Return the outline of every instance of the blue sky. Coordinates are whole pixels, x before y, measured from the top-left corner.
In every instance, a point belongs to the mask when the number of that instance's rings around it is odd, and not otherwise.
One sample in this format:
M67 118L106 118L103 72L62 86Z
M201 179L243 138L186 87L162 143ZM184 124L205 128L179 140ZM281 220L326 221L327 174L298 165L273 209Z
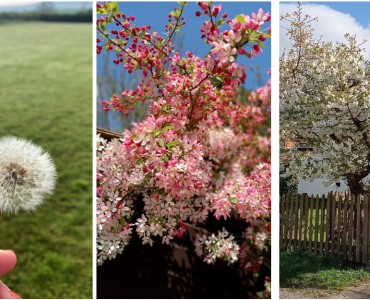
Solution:
M369 27L370 23L370 2L355 2L349 1L351 2L324 2L320 3L323 4L337 11L350 15L355 18L357 22L366 27Z
M314 38L329 41L344 42L345 40L343 36L346 33L356 34L358 42L367 41L363 46L366 52L366 57L370 60L370 2L351 2L303 2L303 11L304 13L314 17L318 17L319 21L312 23L313 27L315 30ZM284 47L289 47L289 42L285 36L286 28L285 30L286 24L282 21L280 29L280 53ZM296 3L289 2L291 3L280 3L280 13L291 12L296 7Z
M125 2L120 4L120 10L127 15L133 15L136 17L135 24L140 25L151 25L153 31L157 31L164 34L164 27L166 23L168 14L173 9L178 6L176 2ZM187 51L189 50L193 52L198 56L203 57L209 50L209 46L205 44L200 38L201 34L199 29L204 21L201 17L195 17L195 12L200 9L197 4L193 2L188 4L183 15L187 24L180 30L184 37L184 42L183 49ZM253 12L257 12L260 7L267 12L271 11L269 2L260 2L256 3L246 2L216 2L213 4L218 4L223 3L222 12L228 12L230 17L234 17L242 13L250 15ZM242 56L238 63L244 63L248 66L254 68L258 66L261 72L263 84L269 79L267 72L270 68L271 64L271 42L268 40L262 54L251 60L243 57ZM249 77L246 81L245 87L254 89L259 86L258 82L253 75L249 73ZM98 56L98 69L100 65L100 61L102 57ZM103 74L98 70L98 76ZM270 25L264 27L267 29Z

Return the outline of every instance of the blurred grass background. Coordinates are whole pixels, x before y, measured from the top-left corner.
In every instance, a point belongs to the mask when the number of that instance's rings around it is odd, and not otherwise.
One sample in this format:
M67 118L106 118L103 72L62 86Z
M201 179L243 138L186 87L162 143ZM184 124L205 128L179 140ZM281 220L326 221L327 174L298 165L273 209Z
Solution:
M14 135L30 139L50 153L54 159L58 173L58 179L55 193L33 214L22 213L17 216L0 215L0 249L14 249L18 258L18 264L14 270L1 278L9 287L24 298L92 298L92 24L62 23L20 22L0 25L0 42L1 46L0 67L0 135Z

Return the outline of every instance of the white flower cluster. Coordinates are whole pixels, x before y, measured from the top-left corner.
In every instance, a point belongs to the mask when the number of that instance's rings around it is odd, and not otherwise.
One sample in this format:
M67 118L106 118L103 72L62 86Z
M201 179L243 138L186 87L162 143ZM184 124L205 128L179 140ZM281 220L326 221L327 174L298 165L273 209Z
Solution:
M144 197L146 215L150 218L150 223L148 220L143 214L141 218L137 219L136 230L138 234L143 240L143 244L153 244L151 237L156 236L162 237L162 243L170 244L168 243L175 236L181 237L182 234L185 230L185 225L177 220L176 216L179 216L180 220L188 220L191 222L200 222L206 220L209 210L209 200L205 197L195 198L190 201L191 205L189 205L189 200L186 201L182 200L174 201L172 197L168 195L154 194L149 195L145 194Z
M132 232L132 228L129 221L133 213L133 200L127 195L123 200L124 188L121 184L121 193L116 189L109 190L104 195L100 187L97 191L97 232L97 264L101 266L106 259L114 259L117 254L121 254L124 248L130 241ZM109 162L106 162L106 166L111 166L112 172L107 176L106 185L115 187L121 183L121 178L119 164L124 161L118 160L120 156L112 156ZM107 143L106 140L98 136L97 139L98 159L97 167L101 169L101 161L103 158L103 153L109 153L116 152L120 149L118 140L114 140L110 143ZM117 157L117 161L113 160L113 157Z
M107 230L100 230L98 233L96 242L97 244L97 248L98 252L97 257L97 264L102 265L105 260L108 259L110 260L115 258L117 254L121 254L124 248L128 244L131 237L132 230L130 227L127 229L122 231L118 234L114 232L111 232Z
M0 138L0 213L17 213L22 210L27 211L34 211L43 201L44 197L52 194L55 185L56 173L54 164L49 154L45 152L42 148L35 145L28 141L10 136Z
M253 244L256 249L260 251L264 250L266 248L266 244L268 243L270 238L270 234L269 234L264 226L264 223L260 221L262 220L257 219L252 222L250 227L247 228L245 234L244 232L244 236L245 240Z
M215 263L216 259L220 259L225 261L231 264L237 261L240 248L234 239L234 236L228 232L223 227L222 231L217 232L217 235L213 234L210 236L202 235L204 236L197 236L195 243L195 251L198 256L203 258L206 263L211 264Z
M296 182L301 179L312 180L316 178L321 178L332 184L342 179L360 192L366 188L366 182L360 181L370 174L370 88L370 79L368 68L361 45L356 42L355 36L346 35L347 43L318 42L311 39L312 35L312 30L309 25L301 22L294 22L294 16L285 16L291 23L290 35L294 45L287 53L282 55L280 59L280 117L281 123L280 130L282 142L293 142L296 147L302 144L312 147L314 151L298 152L295 147L282 148L283 161L287 162L285 176L293 176L292 180Z

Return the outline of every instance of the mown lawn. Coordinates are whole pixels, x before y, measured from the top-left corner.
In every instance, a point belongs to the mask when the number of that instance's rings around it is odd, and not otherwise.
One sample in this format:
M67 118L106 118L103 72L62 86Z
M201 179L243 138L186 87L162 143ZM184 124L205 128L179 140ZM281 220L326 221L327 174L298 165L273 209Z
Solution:
M280 286L283 288L294 288L301 289L312 288L332 290L339 290L366 280L370 278L370 272L363 266L355 266L332 257L328 256L318 256L302 251L288 251L280 253Z
M8 216L0 215L0 249L12 249L17 253L18 263L15 270L1 279L24 298L92 298L92 24L77 24L29 22L29 23L0 24L0 43L1 47L0 66L0 135L14 135L30 139L48 151L54 159L59 177L55 192L34 214L21 213L17 216Z

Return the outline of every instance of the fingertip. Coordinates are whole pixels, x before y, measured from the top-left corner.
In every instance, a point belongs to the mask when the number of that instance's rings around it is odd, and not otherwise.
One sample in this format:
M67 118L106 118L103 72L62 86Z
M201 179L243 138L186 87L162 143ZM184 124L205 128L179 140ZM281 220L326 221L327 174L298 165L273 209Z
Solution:
M11 250L0 250L0 275L6 274L14 268L17 262L17 258L15 253Z

